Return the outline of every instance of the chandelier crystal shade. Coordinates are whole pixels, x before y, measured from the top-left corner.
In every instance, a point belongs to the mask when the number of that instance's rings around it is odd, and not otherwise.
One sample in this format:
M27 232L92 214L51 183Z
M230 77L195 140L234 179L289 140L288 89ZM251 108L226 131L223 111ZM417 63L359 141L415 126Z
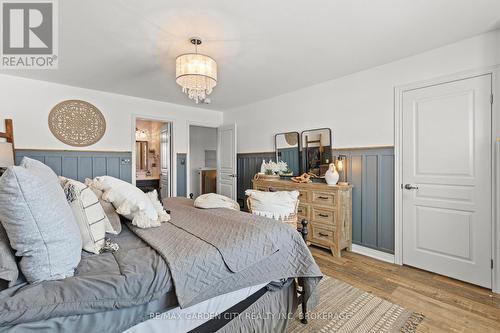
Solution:
M176 59L176 82L182 87L182 91L197 103L202 102L206 99L208 95L212 93L213 89L217 83L217 64L214 59L202 54L194 53L180 55ZM202 43L200 40L191 39L191 42L196 46Z

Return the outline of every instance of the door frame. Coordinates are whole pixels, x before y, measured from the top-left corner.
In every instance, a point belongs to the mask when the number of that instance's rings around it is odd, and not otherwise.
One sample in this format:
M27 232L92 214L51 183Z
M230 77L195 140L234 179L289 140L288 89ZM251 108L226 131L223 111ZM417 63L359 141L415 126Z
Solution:
M479 69L466 71L408 84L396 86L394 89L394 123L395 135L394 139L395 165L395 204L394 208L395 218L395 253L394 251L395 264L402 265L403 245L403 230L402 226L403 218L403 191L401 187L402 181L402 171L403 163L402 158L403 126L402 121L403 103L403 94L408 91L456 81L490 74L492 82L492 90L494 97L492 108L492 137L491 148L492 164L491 168L492 172L492 210L491 214L492 218L492 235L491 250L494 267L492 271L492 288L493 292L500 293L500 210L496 207L500 207L500 104L498 100L500 97L500 65L496 65Z
M186 166L186 197L189 197L191 190L191 185L190 152L190 145L191 141L190 132L190 127L193 126L212 128L218 129L222 124L215 122L205 122L191 121L187 121L187 127L186 131L187 135ZM218 162L218 154L217 157L217 164Z
M176 119L172 118L153 115L135 114L135 113L131 115L132 120L131 127L131 145L132 159L131 163L132 169L132 183L135 187L136 183L136 155L135 142L136 138L135 133L136 125L136 121L140 119L145 120L163 122L167 123L171 123L170 152L170 178L169 176L170 191L171 195L176 192L176 174L176 164L173 159L174 149L174 136L175 120Z

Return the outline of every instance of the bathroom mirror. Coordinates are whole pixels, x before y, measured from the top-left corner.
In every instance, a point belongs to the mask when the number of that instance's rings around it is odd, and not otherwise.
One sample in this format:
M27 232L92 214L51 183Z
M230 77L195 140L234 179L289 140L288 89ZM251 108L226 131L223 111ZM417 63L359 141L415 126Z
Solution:
M286 162L288 166L289 172L282 175L289 176L296 176L300 175L300 136L298 132L289 132L285 133L280 133L275 135L275 144L276 160Z
M147 171L148 169L148 141L136 141L136 170L139 171Z
M328 169L329 163L333 162L332 155L332 138L331 129L327 128L321 128L319 129L315 129L303 131L301 134L302 150L302 154L304 166L304 171L315 175L318 177L324 177L325 173Z

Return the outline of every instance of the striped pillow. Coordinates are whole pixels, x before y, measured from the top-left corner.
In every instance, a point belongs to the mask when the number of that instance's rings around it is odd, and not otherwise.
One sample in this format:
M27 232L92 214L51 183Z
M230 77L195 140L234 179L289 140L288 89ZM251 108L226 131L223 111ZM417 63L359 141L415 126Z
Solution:
M105 238L106 226L109 222L101 205L98 198L90 188L79 181L68 179L64 184L64 191L68 202L72 210L79 227L82 240L82 244L83 250L96 254L100 253L105 245Z

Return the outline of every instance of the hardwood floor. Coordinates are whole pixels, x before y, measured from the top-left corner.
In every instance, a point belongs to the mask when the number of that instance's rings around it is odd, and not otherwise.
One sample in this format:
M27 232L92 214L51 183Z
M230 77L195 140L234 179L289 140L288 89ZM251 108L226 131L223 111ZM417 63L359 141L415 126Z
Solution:
M360 289L370 292L382 298L416 312L423 313L426 317L416 332L500 332L500 295L493 293L489 290L439 275L410 267L391 264L350 252L342 252L342 258L335 258L326 250L311 246L311 251L323 273L329 276L346 282Z

